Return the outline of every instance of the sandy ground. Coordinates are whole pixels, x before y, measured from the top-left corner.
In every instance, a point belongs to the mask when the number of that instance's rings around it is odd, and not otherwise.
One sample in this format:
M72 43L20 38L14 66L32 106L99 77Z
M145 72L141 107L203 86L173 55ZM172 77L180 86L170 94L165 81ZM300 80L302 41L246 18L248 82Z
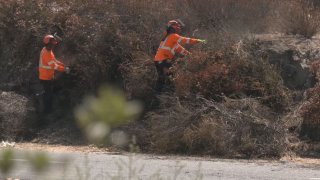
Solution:
M59 153L71 153L75 152L80 153L94 153L117 154L121 154L126 153L121 151L120 151L115 148L99 148L93 145L83 146L75 146L53 145L45 144L27 143L16 143L13 148L17 150L37 151L41 151ZM298 164L304 166L311 166L320 167L320 158L313 158L301 157L294 155L287 155L278 160L266 160L260 159L255 161L260 162L265 162L263 163L270 162L288 162ZM171 159L175 159L179 160L180 159L186 160L190 157L180 156L169 156L166 158ZM194 158L204 159L208 160L214 157L191 157Z
M213 157L170 156L150 154L134 154L116 151L109 149L101 148L97 148L93 146L68 146L25 143L16 143L13 148L17 150L45 151L50 159L49 164L45 172L40 173L34 170L28 160L22 153L18 153L14 160L16 165L14 170L7 176L24 180L51 179L55 180L66 179L70 180L77 179L99 180L110 179L178 179L176 180L199 179L207 180L216 179L224 179L228 180L245 179L251 180L260 179L264 180L277 179L285 180L290 179L320 179L320 159L313 159L290 156L287 156L279 160L269 159L221 159Z
M87 153L94 152L111 152L115 151L114 149L104 148L99 148L93 145L83 146L74 146L56 145L45 144L27 143L17 143L14 145L14 149L21 150L39 151L54 152L62 153L77 152Z

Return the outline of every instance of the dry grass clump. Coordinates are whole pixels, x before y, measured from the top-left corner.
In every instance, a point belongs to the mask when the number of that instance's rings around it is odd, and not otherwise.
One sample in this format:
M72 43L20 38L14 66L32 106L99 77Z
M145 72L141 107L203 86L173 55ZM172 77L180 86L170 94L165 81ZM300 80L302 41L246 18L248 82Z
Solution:
M306 102L304 103L302 109L301 107L302 114L307 124L312 125L319 125L320 123L319 115L320 95L319 97L320 87L318 86L314 88L308 90L308 97Z
M280 17L278 17L280 20L280 27L281 25L283 31L288 34L301 35L305 37L310 38L315 35L319 31L320 25L319 21L320 19L319 6L315 6L317 5L312 1L308 0L295 0L293 1L284 1L280 3L279 7L279 11Z
M237 49L233 48L234 47L222 51L196 52L186 60L185 64L176 65L177 74L174 80L177 93L180 95L185 95L199 93L207 98L217 99L222 93L229 97L239 98L248 96L253 97L259 97L262 103L266 104L273 109L281 111L285 109L289 102L289 97L287 93L287 90L282 83L280 74L265 60L260 57L256 57L248 54L245 55L237 53Z
M301 135L306 135L310 138L314 140L320 140L320 108L319 110L320 104L320 98L319 94L320 92L320 87L318 86L317 86L307 91L309 92L307 94L307 99L302 105L300 109L300 113L303 119L301 130Z
M35 110L30 99L12 92L0 92L0 140L12 140L12 141L24 139L26 137L30 136L30 130L35 122L34 123L35 114Z
M162 108L154 112L148 114L148 120L151 127L151 147L153 151L161 153L177 153L220 155L231 157L239 156L244 157L254 157L281 156L285 149L283 124L271 110L267 107L262 105L254 99L249 98L240 100L234 100L227 98L221 103L211 101L198 97L192 97L185 99L174 96L169 96L165 95L160 97Z
M149 56L143 52L137 52L133 54L132 55L132 60L129 60L125 62L120 65L119 69L121 72L123 80L124 88L128 98L138 98L142 100L149 101L154 98L153 97L154 93L154 88L156 77L157 76L153 61L150 56Z
M313 62L310 65L311 71L314 75L317 82L316 86L306 91L306 98L299 110L299 115L302 117L301 130L300 134L303 136L305 135L314 140L320 140L320 113L319 109L320 101L320 95L319 97L320 92L319 79L320 81L319 70L319 62L318 60Z

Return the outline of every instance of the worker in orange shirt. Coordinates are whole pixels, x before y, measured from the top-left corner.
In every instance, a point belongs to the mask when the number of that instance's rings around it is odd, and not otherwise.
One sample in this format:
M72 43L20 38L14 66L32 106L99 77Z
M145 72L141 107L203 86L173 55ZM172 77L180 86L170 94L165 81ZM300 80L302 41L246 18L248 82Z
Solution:
M44 46L42 50L41 50L39 62L39 79L42 85L43 85L44 93L43 95L44 109L45 114L50 112L52 108L53 94L53 85L54 75L55 71L57 71L69 73L70 71L69 67L65 67L64 64L56 59L54 54L52 50L58 43L58 39L61 39L57 36L49 35L46 35L43 39Z
M161 92L168 78L169 73L169 69L172 65L172 61L178 54L184 56L188 55L191 53L189 51L185 49L182 45L187 44L193 45L199 43L199 42L204 43L206 43L206 40L196 39L184 37L183 37L178 34L182 31L181 30L184 25L180 20L172 20L168 22L166 31L160 43L159 47L155 56L154 61L157 70L158 76L157 84L156 86L156 90Z

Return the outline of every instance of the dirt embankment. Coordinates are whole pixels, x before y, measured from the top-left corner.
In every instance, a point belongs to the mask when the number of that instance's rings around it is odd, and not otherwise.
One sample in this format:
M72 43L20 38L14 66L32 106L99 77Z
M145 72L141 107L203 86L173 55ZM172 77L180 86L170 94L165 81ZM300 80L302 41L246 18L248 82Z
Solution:
M136 143L147 152L216 155L230 157L280 157L289 152L301 153L318 149L310 142L319 140L319 91L318 80L319 64L318 37L311 38L317 31L318 5L309 1L282 1L246 0L242 1L224 0L210 1L206 0L196 1L169 0L165 3L131 0L84 2L80 4L76 1L64 2L18 1L9 0L0 3L0 91L0 108L1 138L11 140L32 140L39 143L80 145L88 144L74 120L73 110L89 95L95 95L102 84L110 83L125 91L128 100L136 99L143 103L145 108L140 120L118 129L127 131L129 137L136 137ZM176 63L173 68L172 89L167 93L159 94L153 89L157 76L152 60L165 26L165 22L178 16L188 24L182 33L187 36L192 35L196 38L207 39L208 43L186 48L191 51L193 55L183 58L183 63ZM41 106L37 94L41 94L36 72L43 34L56 32L65 40L55 48L55 56L71 67L71 73L67 75L62 73L57 74L53 106L55 111L45 117L37 112ZM243 32L264 33L270 30L299 34L306 37L271 34L246 37ZM47 127L39 129L33 127L33 120L46 122ZM284 24L288 29L282 30Z
M318 151L316 143L311 144L299 138L301 135L301 125L303 122L303 117L299 114L299 110L306 100L303 94L308 89L315 85L314 75L310 69L310 64L317 61L318 53L317 39L310 40L306 40L293 36L269 35L259 35L254 42L255 47L260 56L268 57L264 60L277 67L284 82L288 88L288 92L294 95L289 107L286 109L286 113L277 113L269 107L260 104L259 99L252 98L230 99L226 97L220 102L209 101L201 98L197 100L179 98L174 100L170 96L164 97L160 97L163 103L170 107L165 114L163 110L149 114L147 117L150 121L153 129L144 128L126 127L134 134L148 147L148 140L144 139L143 135L150 136L153 143L152 150L160 153L181 151L181 144L185 144L190 152L197 153L202 144L206 144L207 153L212 154L216 154L238 156L242 156L246 154L250 156L273 154L286 154L287 150L302 153L309 150L314 152ZM21 144L17 147L28 147L41 150L47 148L55 150L55 148L70 151L101 151L101 149L76 147L80 144L88 144L84 141L79 139L79 132L75 129L70 131L71 124L64 127L60 126L61 121L55 122L56 115L52 115L49 119L50 125L46 128L39 131L35 130L39 134L35 135L32 124L26 125L22 132L21 125L16 127L11 125L10 131L3 129L2 138L9 140L16 140L22 136L26 137L32 134L34 142L46 144L63 144L68 145L73 144L75 148L50 145L39 146L30 144ZM7 127L5 119L12 122L14 117L22 123L32 122L27 114L36 114L34 105L32 100L12 92L2 92L1 96L3 124L2 127ZM10 115L10 111L15 114L20 110L25 114L20 117ZM288 75L287 66L293 69L291 75ZM5 102L7 95L11 95L10 102ZM180 129L182 123L188 129ZM165 115L175 111L177 112L169 116ZM234 134L238 134L234 139L230 139ZM221 123L213 119L222 119ZM169 124L157 124L164 121ZM194 123L198 121L203 123L198 125ZM172 136L169 142L167 135ZM226 147L230 152L223 151ZM13 99L17 101L14 106L12 103L14 103ZM193 106L188 107L192 101ZM255 136L252 131L257 131ZM240 94L234 94L238 96L244 96ZM175 134L170 135L169 131ZM142 130L146 132L137 132ZM263 148L259 150L260 145ZM260 142L258 138L262 138ZM227 136L220 136L223 134Z

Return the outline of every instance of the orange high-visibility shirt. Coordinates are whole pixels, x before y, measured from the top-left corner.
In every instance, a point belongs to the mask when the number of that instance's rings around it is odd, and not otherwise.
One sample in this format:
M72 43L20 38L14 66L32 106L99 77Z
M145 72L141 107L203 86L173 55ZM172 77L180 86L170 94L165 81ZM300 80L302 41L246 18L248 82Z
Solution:
M39 67L39 79L42 80L52 80L54 77L54 72L55 70L60 71L64 71L64 65L60 61L56 60L52 50L48 50L44 47L41 52L40 54Z
M192 44L191 45L195 44L199 42L198 39L183 37L175 33L174 33L167 36L163 42L162 40L155 56L154 61L162 61L168 59L172 60L176 53L182 54L183 55L187 55L191 53L184 48L180 45L188 44Z

